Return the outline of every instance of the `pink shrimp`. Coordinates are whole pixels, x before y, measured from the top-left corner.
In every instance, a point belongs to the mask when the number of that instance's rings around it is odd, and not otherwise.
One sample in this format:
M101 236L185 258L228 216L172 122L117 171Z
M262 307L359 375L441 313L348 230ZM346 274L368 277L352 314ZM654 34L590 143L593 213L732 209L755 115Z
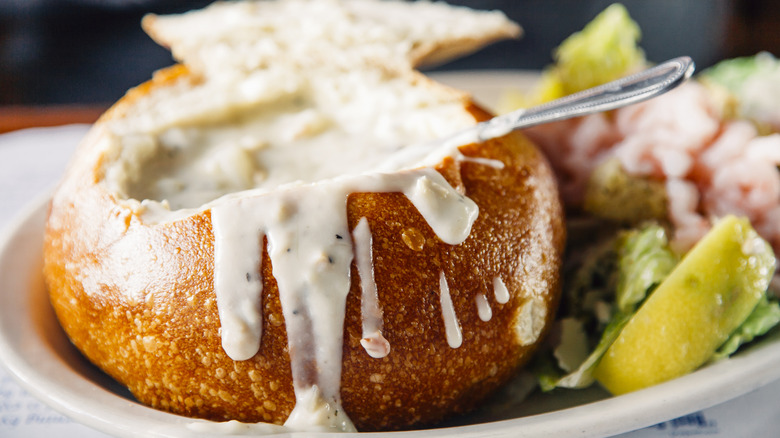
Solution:
M542 126L529 130L529 135L549 156L560 178L563 197L570 207L577 207L582 201L585 187L593 170L608 157L617 157L628 174L664 181L666 186L668 218L674 229L674 244L682 250L687 249L702 237L710 227L710 220L730 213L748 217L759 232L780 252L780 153L780 133L761 137L753 125L745 121L723 121L709 98L706 88L693 81L656 99L616 111L612 114L591 116L576 120Z

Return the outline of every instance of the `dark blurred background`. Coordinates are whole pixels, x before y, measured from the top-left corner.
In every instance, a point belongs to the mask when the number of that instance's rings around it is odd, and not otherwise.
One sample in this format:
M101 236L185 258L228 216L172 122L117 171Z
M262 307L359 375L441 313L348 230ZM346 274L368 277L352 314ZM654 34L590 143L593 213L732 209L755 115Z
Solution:
M146 12L173 13L206 6L212 0L0 0L0 105L107 104L116 100L130 87L148 79L154 71L173 62L168 52L151 41L140 28L140 19ZM726 57L754 54L762 49L780 55L780 4L774 0L623 0L624 4L643 30L642 44L650 61L658 62L680 55L691 55L700 69ZM551 62L551 52L566 36L579 29L614 0L451 0L450 3L482 9L501 9L524 27L524 36L520 41L502 42L474 55L438 68L443 69L539 69Z

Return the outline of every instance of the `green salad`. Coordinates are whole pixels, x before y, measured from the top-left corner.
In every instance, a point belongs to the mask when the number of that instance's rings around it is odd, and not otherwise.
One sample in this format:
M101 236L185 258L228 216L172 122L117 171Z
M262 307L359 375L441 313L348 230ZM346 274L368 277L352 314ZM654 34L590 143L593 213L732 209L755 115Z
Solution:
M713 361L725 359L752 340L763 335L780 322L780 304L769 286L777 268L772 246L760 236L749 220L735 212L713 221L712 229L691 248L681 251L670 243L664 182L627 174L614 159L594 167L579 217L570 222L570 241L588 241L588 245L571 244L556 330L547 349L538 354L533 368L541 387L546 391L556 388L584 388L597 382L614 394L622 394L681 376ZM585 27L564 41L553 55L554 63L544 71L537 87L527 93L511 95L505 105L520 107L540 103L604 83L648 66L639 42L641 31L622 5L612 4ZM780 130L780 62L767 52L751 57L727 60L699 74L695 79L709 88L725 117L749 120L764 134ZM577 230L580 221L591 225L583 232ZM590 236L601 235L596 244Z

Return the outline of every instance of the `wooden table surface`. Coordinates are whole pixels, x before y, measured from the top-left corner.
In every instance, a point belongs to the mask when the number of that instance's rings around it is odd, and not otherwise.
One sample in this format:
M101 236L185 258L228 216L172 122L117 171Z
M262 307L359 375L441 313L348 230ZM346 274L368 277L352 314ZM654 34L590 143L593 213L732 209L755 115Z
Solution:
M0 134L26 128L56 126L75 123L94 123L107 107L102 105L90 106L77 106L63 105L61 106L0 106Z

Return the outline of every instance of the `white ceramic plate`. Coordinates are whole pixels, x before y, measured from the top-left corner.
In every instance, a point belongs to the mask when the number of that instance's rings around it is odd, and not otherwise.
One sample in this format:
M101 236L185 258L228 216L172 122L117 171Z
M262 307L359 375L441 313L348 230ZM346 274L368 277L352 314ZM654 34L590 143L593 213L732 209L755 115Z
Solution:
M193 429L193 420L150 409L134 401L127 392L85 360L68 341L56 320L48 301L41 273L41 250L47 198L43 197L26 209L5 231L0 239L0 362L32 394L75 420L107 433L124 437L160 437L209 436ZM498 437L587 437L608 436L641 428L709 407L742 395L780 378L780 331L776 330L763 339L731 358L670 382L623 396L609 397L596 387L581 391L558 391L548 395L534 394L523 403L514 400L511 388L496 397L492 404L481 411L437 429L381 434L364 434L397 437L485 436ZM527 74L486 72L466 75L453 73L441 75L445 81L473 91L479 100L492 106L501 90L527 82Z

